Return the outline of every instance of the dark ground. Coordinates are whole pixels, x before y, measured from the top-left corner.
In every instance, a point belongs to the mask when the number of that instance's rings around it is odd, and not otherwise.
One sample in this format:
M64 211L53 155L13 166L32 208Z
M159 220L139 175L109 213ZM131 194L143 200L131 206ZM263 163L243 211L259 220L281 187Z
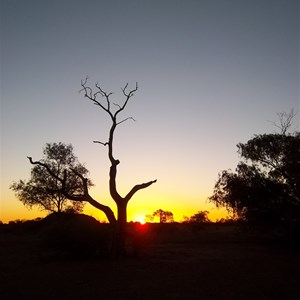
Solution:
M1 299L211 299L285 299L300 299L300 251L285 246L269 236L265 235L239 231L233 225L211 225L198 230L179 224L165 224L168 226L151 225L143 229L147 238L140 250L137 258L133 256L120 260L112 260L105 258L94 257L90 258L63 258L44 255L45 248L39 246L41 233L37 229L15 230L8 230L6 225L1 225L0 236L0 261Z

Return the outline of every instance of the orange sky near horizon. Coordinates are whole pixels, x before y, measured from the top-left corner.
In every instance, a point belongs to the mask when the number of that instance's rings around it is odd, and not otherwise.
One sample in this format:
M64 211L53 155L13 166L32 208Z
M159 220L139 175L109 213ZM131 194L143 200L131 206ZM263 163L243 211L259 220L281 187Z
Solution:
M146 215L152 214L156 210L161 209L172 212L174 216L174 221L179 222L183 221L184 217L189 217L196 213L196 212L206 210L210 212L208 216L211 221L216 221L229 215L225 208L217 208L211 203L204 202L204 204L199 201L199 206L191 205L191 203L196 203L191 198L189 206L184 207L184 200L175 199L173 207L171 201L166 201L166 199L155 200L151 197L158 197L150 191L151 187L146 188L148 189L142 190L133 197L129 203L127 211L128 217L128 222L133 221L140 221L145 219ZM6 207L1 206L0 217L0 221L7 224L9 221L24 220L29 220L41 217L45 217L50 212L39 210L36 206L31 209L26 208L11 192L10 197L11 204ZM83 213L89 215L102 222L107 220L105 214L88 203L86 203ZM113 200L108 197L105 204L111 207L116 215L116 206ZM96 196L93 197L97 200ZM6 214L3 214L4 210Z

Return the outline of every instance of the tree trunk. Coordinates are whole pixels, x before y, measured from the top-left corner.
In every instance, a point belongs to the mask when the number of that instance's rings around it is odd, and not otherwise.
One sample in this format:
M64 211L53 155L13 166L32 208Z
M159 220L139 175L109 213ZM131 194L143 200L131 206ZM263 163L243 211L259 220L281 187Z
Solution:
M117 224L116 224L115 245L115 251L114 255L117 257L121 257L125 255L126 255L126 237L127 217L127 202L123 201L117 203L118 217Z

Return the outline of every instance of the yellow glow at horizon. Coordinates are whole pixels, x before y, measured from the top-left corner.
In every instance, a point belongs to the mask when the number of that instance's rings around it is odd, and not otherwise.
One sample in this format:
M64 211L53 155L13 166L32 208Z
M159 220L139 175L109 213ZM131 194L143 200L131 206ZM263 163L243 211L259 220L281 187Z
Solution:
M133 223L134 222L138 222L142 224L145 224L146 223L145 220L146 222L145 217L147 217L143 214L137 214L136 216L135 214L132 218Z
M145 222L146 215L150 215L156 210L161 209L172 212L174 216L174 221L178 222L183 221L184 216L189 217L198 212L205 210L209 211L208 217L212 222L228 216L226 209L218 209L211 203L207 203L205 196L195 198L191 194L185 194L175 195L160 189L154 185L146 189L139 191L131 200L128 204L127 215L127 221L138 221L142 223ZM7 224L9 221L20 220L27 220L34 219L38 217L45 217L48 213L44 211L41 211L34 206L32 210L28 210L14 195L12 191L9 191L4 195L7 200L4 205L1 205L0 214L0 221ZM85 206L84 213L93 217L102 222L107 222L106 216L99 210L87 203ZM116 206L113 200L107 194L105 198L94 195L92 196L98 201L105 202L104 204L112 208L117 218Z
M199 205L184 207L184 203L178 203L172 207L165 202L161 201L156 202L152 201L151 205L146 205L137 200L129 202L127 213L127 218L128 222L132 221L136 222L145 223L146 219L146 215L151 215L155 210L161 209L172 212L174 216L174 222L180 222L184 220L184 217L190 217L199 211L209 211L208 218L214 222L223 218L226 218L229 214L225 208L216 208L210 203L208 204L199 202ZM107 221L104 213L96 209L89 205L86 205L84 213L90 215L100 221ZM117 218L117 213L115 207L115 205L112 200L110 207L114 208L113 210Z

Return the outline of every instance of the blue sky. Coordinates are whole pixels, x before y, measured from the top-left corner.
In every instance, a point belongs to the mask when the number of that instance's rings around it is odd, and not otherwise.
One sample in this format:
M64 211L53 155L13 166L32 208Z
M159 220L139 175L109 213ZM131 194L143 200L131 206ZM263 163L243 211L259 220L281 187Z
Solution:
M299 0L250 0L124 1L67 1L1 0L1 195L0 220L40 216L40 211L34 210L29 214L8 188L13 181L29 177L31 167L26 159L29 154L35 159L40 159L45 142L71 142L80 161L85 162L96 185L91 192L95 198L113 206L107 191L108 162L105 148L92 143L93 140L106 140L109 120L105 114L90 103L79 92L81 79L88 75L91 85L98 81L105 90L114 92L114 101L119 103L123 100L121 90L128 81L130 88L138 82L139 90L131 100L124 115L134 117L136 122L128 121L119 126L116 138L116 155L121 161L118 181L121 191L125 192L134 184L157 178L158 182L135 196L129 206L129 215L149 213L160 208L173 211L177 219L203 209L212 209L211 214L218 214L211 203L206 203L219 172L224 169L234 169L239 159L236 146L237 142L245 142L255 134L272 132L277 129L267 120L276 121L276 112L299 109ZM87 208L87 212L101 219L97 211ZM299 113L294 125L299 131Z

